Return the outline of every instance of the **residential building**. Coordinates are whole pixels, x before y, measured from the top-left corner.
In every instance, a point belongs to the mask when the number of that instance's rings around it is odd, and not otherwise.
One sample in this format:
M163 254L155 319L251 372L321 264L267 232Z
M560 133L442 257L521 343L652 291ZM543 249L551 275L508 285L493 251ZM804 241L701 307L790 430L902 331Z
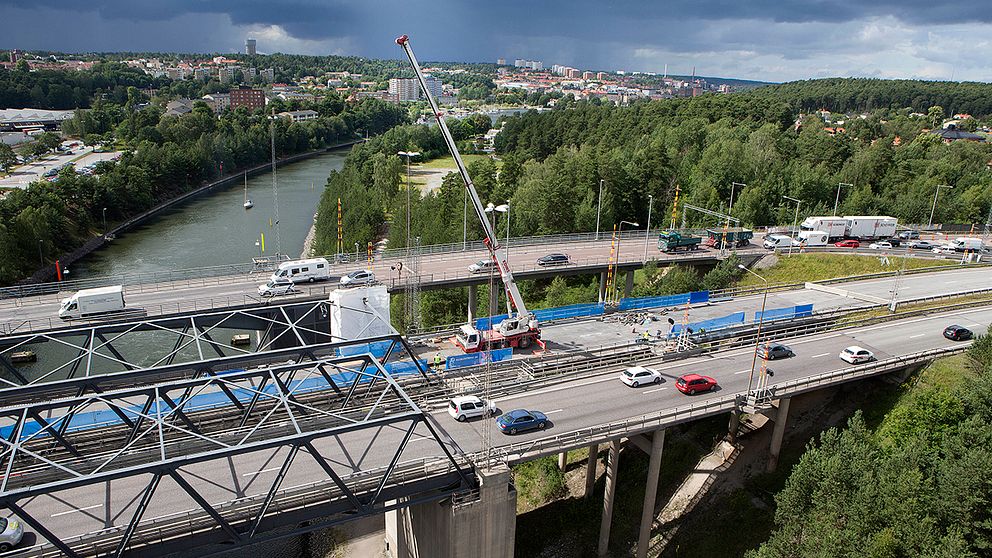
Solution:
M265 82L270 83L274 82L274 68L267 68L269 69L260 70L259 75Z
M242 71L246 80L253 80L257 77L258 73L257 69L254 67L250 67Z
M17 49L12 49L9 54L10 62L15 65L23 56L23 53Z
M588 81L593 80L594 78L594 73L590 71L584 71L582 75L582 79Z
M173 100L168 102L166 106L165 116L180 116L192 112L193 106L193 100L184 98Z
M300 110L298 111L289 111L278 113L278 116L291 119L294 122L300 122L317 119L319 115L316 111L310 110Z
M219 113L231 107L231 96L227 93L213 93L202 96L202 100L208 104L215 113Z
M193 72L194 79L197 80L208 81L212 76L212 69L207 67L202 68L195 68Z
M985 138L984 136L958 129L956 125L952 124L948 126L948 127L932 131L931 133L940 137L944 143L950 144L952 142L961 140L977 142L985 142Z
M607 74L604 72L598 72L596 75L596 79L601 81L607 79Z
M219 81L222 83L234 83L240 81L243 76L243 70L241 66L235 66L226 66L219 69Z
M506 65L506 61L505 58L498 58L496 63L498 64L496 65L502 66Z
M393 78L389 80L388 91L389 95L395 97L397 101L401 102L406 101L414 101L420 99L420 86L417 79L407 78ZM433 80L434 78L428 76L427 80ZM440 81L437 81L438 85L438 89L440 89Z
M243 106L247 108L251 111L264 108L266 103L265 95L263 90L246 87L239 87L230 91L230 107L233 109Z
M252 38L247 38L245 45L245 53L248 55L256 55L256 40Z

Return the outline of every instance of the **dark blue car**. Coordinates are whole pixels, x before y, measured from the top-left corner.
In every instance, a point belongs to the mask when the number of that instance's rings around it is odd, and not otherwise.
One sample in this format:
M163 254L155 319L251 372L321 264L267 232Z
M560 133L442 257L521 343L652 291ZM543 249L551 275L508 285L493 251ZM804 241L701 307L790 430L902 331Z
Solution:
M503 433L514 434L522 431L534 429L544 429L547 423L547 417L543 413L536 411L530 411L522 409L516 409L499 416L496 420L497 425Z

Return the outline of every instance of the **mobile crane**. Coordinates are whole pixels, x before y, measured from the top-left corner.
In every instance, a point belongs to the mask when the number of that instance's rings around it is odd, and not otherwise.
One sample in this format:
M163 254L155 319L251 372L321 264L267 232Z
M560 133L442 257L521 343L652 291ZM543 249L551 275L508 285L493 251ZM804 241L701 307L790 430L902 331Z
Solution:
M454 140L445 122L443 114L427 85L425 76L413 52L407 34L396 39L396 43L403 48L409 59L426 98L429 104L448 149L455 161L473 206L485 232L484 242L502 278L508 301L508 317L489 330L480 331L471 324L462 325L455 337L456 344L467 353L494 348L509 347L527 348L533 341L540 339L540 331L538 321L533 313L528 311L520 294L505 256L505 252L501 252L499 241L485 213L485 209L463 162Z

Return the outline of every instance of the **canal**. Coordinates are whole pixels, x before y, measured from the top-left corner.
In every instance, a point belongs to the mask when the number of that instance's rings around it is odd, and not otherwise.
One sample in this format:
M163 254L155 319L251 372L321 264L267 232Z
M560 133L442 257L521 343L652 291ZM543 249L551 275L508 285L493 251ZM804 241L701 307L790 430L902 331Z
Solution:
M270 172L248 178L248 196L255 203L251 210L244 210L244 188L243 181L221 190L214 190L163 212L128 232L76 263L71 272L74 279L108 275L154 272L248 262L260 253L256 242L263 232L265 237L265 255L275 255L278 249L294 258L300 255L329 172L341 169L349 148L344 148L278 168L279 235L277 240L274 197Z

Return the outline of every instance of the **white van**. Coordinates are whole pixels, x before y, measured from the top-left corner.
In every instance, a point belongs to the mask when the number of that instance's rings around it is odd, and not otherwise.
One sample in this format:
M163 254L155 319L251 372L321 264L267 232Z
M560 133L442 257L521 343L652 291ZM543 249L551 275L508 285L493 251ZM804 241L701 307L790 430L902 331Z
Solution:
M949 243L957 252L972 251L979 251L983 249L983 243L982 239L973 237L958 237Z
M125 309L122 285L111 286L81 290L69 297L62 300L59 308L58 315L62 319L80 318L117 312Z
M791 237L779 234L772 234L765 237L763 244L763 248L770 249L787 248L795 244Z
M829 235L827 232L818 230L804 230L799 232L799 243L807 247L824 246L828 243Z
M278 268L271 276L271 280L275 282L281 279L287 279L295 283L320 281L330 279L330 272L329 265L326 259L322 258L313 258L311 259L295 260L281 263Z

